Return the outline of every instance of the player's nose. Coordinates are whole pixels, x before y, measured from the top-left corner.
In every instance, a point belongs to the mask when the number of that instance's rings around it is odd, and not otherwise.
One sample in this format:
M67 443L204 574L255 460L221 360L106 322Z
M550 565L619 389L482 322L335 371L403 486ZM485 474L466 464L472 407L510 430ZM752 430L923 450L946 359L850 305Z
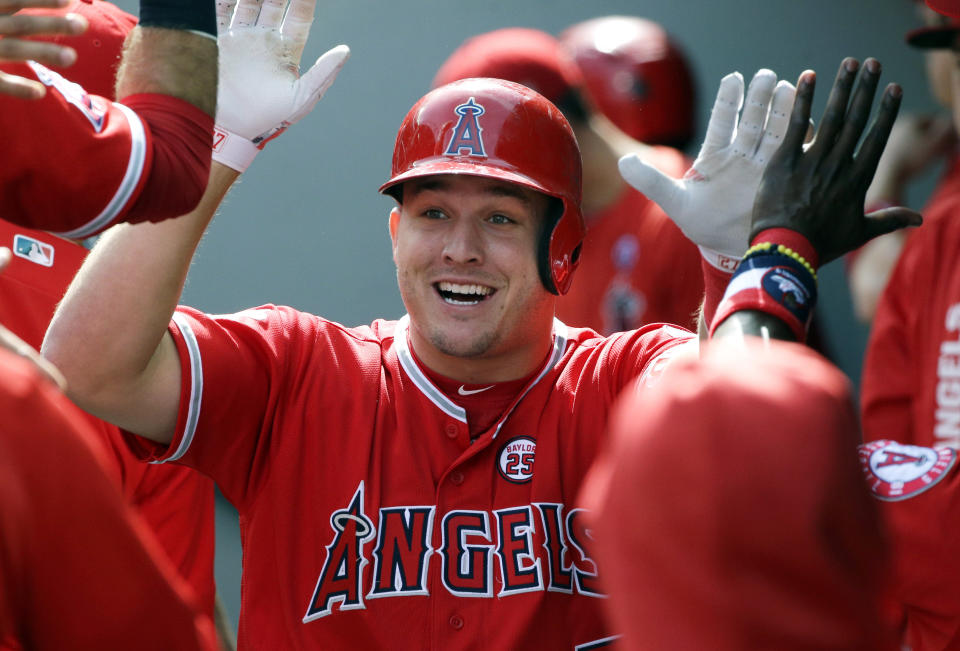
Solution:
M447 230L443 250L444 261L450 264L480 264L483 260L483 240L480 225L473 220L468 218L459 217L452 220L451 227Z

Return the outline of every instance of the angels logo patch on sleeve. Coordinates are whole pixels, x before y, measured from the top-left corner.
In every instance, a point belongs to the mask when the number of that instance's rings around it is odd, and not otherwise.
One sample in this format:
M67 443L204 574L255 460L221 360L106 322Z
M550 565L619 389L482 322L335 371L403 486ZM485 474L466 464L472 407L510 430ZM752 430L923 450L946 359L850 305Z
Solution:
M880 440L859 446L859 455L862 469L869 488L876 498L885 501L897 501L914 497L924 492L942 480L953 466L956 460L956 452L953 448L945 447L934 448L902 444L888 440Z

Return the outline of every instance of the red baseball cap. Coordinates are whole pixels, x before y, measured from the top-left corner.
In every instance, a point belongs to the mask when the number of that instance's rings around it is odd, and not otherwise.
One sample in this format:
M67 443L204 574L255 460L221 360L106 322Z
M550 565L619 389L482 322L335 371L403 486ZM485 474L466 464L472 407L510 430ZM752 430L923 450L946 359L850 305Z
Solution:
M572 89L581 86L580 72L572 60L564 51L556 38L543 31L525 28L505 28L478 35L468 39L452 53L436 74L432 85L433 89L465 78L484 77L497 78L522 84L538 92L555 104Z
M838 370L805 346L776 342L743 346L715 339L697 360L678 361L656 382L625 394L611 416L609 446L591 470L579 500L590 512L595 556L609 599L606 608L626 650L653 649L825 649L866 651L892 648L879 610L885 549L879 514L863 480L856 451L860 436L848 379Z
M943 16L936 24L927 25L908 31L905 38L906 42L912 46L923 49L943 49L952 47L960 30L960 0L928 0L926 4L932 9ZM955 9L952 13L948 10L951 6ZM918 4L922 0L913 0Z
M932 9L941 14L957 18L960 18L960 0L926 0L926 4Z
M23 9L20 14L61 16L68 13L79 14L87 19L90 27L81 35L69 35L37 36L31 38L73 47L77 52L77 61L70 67L47 66L68 79L81 85L90 93L113 99L115 92L115 76L126 37L137 23L137 18L105 0L76 0L65 8Z

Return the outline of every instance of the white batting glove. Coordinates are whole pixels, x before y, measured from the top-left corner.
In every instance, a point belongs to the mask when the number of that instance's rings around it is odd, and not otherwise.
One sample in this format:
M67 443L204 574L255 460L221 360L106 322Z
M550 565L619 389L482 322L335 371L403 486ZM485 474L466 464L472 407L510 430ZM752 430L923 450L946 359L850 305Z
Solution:
M700 153L688 172L679 180L668 177L635 154L626 155L618 162L622 177L635 188L657 203L691 241L697 244L704 258L719 269L732 272L747 249L754 201L764 169L781 142L787 128L795 94L795 86L785 81L778 82L774 72L762 68L753 78L747 91L746 104L741 115L744 97L744 81L740 73L732 73L722 79Z
M213 159L240 172L244 172L264 145L309 113L331 85L350 54L347 45L340 45L323 54L303 76L299 74L300 60L313 19L316 0L217 0L219 60L220 68Z

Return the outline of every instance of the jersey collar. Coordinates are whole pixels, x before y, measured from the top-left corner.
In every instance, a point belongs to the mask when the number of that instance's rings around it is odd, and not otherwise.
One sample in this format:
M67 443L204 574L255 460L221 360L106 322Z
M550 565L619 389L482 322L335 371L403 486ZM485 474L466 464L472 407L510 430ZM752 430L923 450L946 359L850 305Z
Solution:
M446 414L455 419L466 424L466 410L448 399L444 393L430 381L417 364L409 347L409 315L404 315L397 323L393 341L401 366L407 375L422 394ZM552 351L544 365L531 382L522 390L517 398L496 423L494 438L498 434L503 424L519 402L560 360L567 347L568 339L567 326L555 318L553 322L553 346Z

